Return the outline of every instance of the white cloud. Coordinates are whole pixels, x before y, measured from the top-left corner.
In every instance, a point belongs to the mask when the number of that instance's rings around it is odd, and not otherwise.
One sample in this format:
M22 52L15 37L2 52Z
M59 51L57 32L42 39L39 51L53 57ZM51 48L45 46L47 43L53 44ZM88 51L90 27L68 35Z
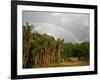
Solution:
M63 14L61 13L51 13L53 17L54 16L59 16Z
M61 22L62 24L66 24L65 23L69 22L69 19L63 18L62 17Z

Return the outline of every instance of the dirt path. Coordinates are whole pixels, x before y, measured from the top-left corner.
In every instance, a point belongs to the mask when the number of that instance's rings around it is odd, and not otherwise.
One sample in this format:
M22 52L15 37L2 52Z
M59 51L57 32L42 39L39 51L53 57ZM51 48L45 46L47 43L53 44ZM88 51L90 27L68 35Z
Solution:
M76 62L61 62L59 66L58 65L57 63L48 65L48 67L61 67L74 66L84 66L89 65L89 62L86 62L78 61Z

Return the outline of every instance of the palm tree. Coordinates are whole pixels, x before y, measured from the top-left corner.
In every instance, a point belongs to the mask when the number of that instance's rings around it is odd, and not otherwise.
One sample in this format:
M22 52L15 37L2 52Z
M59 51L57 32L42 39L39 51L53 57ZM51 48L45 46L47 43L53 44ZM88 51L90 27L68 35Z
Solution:
M34 26L28 24L28 22L27 22L25 27L23 24L23 67L26 68L31 67L32 63L32 56L31 58L32 54L32 46L33 48L32 41L32 30ZM31 62L30 63L30 61L31 61Z
M60 64L60 54L62 47L64 40L63 38L63 40L59 39L57 39L57 46L58 58L58 62L57 60L58 64L59 66Z
M51 64L55 62L55 50L56 52L55 45L55 41L54 37L48 35L47 42L48 40L48 46L47 59L47 66L50 62L50 56L51 58Z

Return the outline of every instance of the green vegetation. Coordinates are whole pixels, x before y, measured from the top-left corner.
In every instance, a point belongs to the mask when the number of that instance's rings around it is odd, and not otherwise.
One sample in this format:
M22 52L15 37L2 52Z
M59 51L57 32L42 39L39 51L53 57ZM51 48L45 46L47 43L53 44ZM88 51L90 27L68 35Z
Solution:
M89 42L75 43L66 43L65 44L64 39L60 39L60 38L56 40L55 39L55 38L49 35L45 34L41 34L34 30L34 26L30 25L27 22L27 24L22 26L23 28L23 68L32 68L47 67L51 67L58 66L56 67L63 66L68 66L73 65L71 66L80 65L85 65L89 64ZM79 64L76 64L77 63Z

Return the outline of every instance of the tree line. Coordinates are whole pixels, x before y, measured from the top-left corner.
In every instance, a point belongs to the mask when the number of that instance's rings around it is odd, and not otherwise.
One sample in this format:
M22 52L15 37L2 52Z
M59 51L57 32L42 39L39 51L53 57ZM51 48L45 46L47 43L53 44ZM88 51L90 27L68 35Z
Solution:
M46 34L41 34L34 30L34 27L36 26L31 25L30 26L27 22L26 25L21 26L23 27L23 68L32 68L41 67L45 67L54 66L52 65L56 64L56 66L60 66L62 61L66 62L66 64L69 60L70 62L70 57L79 57L77 58L81 61L89 61L89 42L75 43L65 43L64 40L59 38L56 40L55 39L53 36L48 35L45 33Z

